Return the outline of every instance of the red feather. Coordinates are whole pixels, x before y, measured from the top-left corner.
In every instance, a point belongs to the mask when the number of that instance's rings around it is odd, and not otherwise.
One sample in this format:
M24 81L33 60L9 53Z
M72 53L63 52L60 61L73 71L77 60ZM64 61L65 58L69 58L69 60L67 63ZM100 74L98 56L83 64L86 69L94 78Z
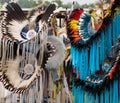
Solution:
M73 11L71 16L70 19L78 20L80 17L80 16L84 11L84 10L80 8L81 9L77 9Z

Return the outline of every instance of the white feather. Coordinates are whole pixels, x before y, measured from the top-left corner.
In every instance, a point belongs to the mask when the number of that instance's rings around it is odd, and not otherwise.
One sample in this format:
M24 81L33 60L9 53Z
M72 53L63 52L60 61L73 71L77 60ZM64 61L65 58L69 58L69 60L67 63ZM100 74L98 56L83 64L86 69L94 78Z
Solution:
M12 25L7 25L8 29L8 33L9 33L16 39L20 41L24 40L21 36L20 34L23 28L24 27L29 23L28 20L22 21L18 21L14 20L9 23Z
M29 20L31 21L35 21L35 20L37 16L36 15L32 15Z
M12 92L10 92L6 89L4 87L1 81L0 84L0 99L3 98L9 97L11 93Z
M2 7L2 11L7 11L6 6L7 8L8 3L4 3L4 5Z
M18 88L17 87L19 86L20 82L21 80L22 82L22 80L19 74L18 75L19 69L20 58L18 58L13 61L12 60L8 62L8 66L9 68L7 70L6 75L8 78L10 83L14 85L14 87Z

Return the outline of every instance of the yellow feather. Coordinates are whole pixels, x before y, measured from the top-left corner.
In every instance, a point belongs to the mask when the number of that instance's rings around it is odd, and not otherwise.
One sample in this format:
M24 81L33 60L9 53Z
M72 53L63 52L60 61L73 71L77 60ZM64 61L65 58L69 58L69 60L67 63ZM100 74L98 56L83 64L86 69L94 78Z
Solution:
M78 21L76 20L71 20L69 23L69 28L76 29L78 29Z
M77 24L78 24L78 20L71 20L70 23Z

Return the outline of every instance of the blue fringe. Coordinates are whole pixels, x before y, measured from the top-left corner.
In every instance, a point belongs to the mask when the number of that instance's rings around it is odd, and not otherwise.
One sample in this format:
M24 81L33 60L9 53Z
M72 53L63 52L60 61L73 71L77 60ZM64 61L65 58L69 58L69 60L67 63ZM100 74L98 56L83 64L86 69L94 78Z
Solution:
M115 80L113 84L113 103L118 103L118 80Z
M95 94L90 93L90 102L88 103L94 103L95 100L94 95ZM87 103L87 102L86 101L86 103Z
M97 92L96 94L96 102L94 103L99 103L99 96Z
M104 96L103 91L100 95L100 103L104 103Z
M105 103L109 103L109 93L108 89L105 89L104 94L105 92Z
M111 83L110 88L110 103L111 103L115 102L113 100L113 83Z
M89 103L89 96L90 98L89 93L88 91L84 92L86 93L85 97L86 103Z

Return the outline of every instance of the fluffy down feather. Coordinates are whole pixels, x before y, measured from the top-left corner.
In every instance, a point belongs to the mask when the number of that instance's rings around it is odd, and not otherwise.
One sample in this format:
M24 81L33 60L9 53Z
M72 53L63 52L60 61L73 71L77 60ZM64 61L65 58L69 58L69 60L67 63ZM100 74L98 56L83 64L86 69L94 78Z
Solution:
M54 56L48 58L48 60L45 66L45 68L49 69L48 70L52 69L56 69L57 68L61 65L65 58L65 46L63 42L60 38L53 36L49 36L48 38L48 42L51 42L55 47L56 48L56 52Z

